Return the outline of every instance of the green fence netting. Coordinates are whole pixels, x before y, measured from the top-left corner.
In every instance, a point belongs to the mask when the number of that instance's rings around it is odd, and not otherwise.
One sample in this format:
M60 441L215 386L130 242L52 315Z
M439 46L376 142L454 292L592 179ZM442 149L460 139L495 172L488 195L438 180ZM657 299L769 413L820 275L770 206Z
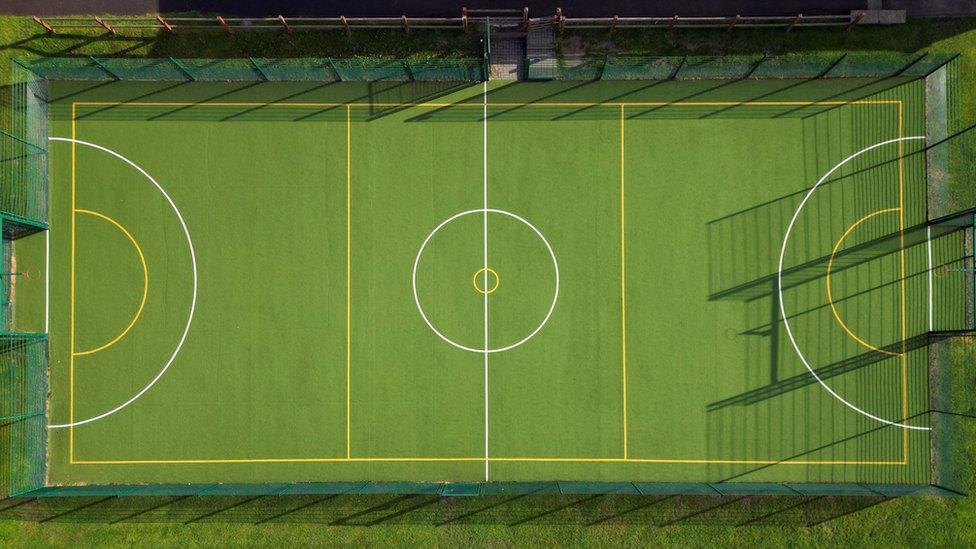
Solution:
M955 61L938 67L925 76L926 169L928 187L927 192L929 218L940 218L976 207L976 164L973 160L976 156L976 103L967 100L966 77L960 75L961 62Z
M447 497L525 495L604 495L608 494L646 496L676 495L739 496L754 495L820 497L830 495L897 497L911 495L957 495L954 491L931 485L794 483L660 483L638 482L519 482L458 483L444 482L411 483L395 482L338 482L334 483L269 484L183 484L103 485L47 487L23 495L40 498L71 496L106 497L125 496L161 496L182 497L315 495L354 495L391 494L441 496Z
M11 101L11 128L9 132L0 131L0 211L45 224L48 216L47 159L47 108L46 81L16 63L12 66Z
M46 421L45 415L47 354L47 339L45 334L8 333L0 333L0 463L0 496L7 497L25 493L41 488L44 483L45 471Z
M954 211L976 207L976 142L976 102L970 100L964 87L971 86L971 75L966 73L960 63L952 63L932 75L944 78L946 109L946 135L943 141L946 148L946 163L948 172L945 182L950 203L949 208Z
M69 58L48 58L17 62L41 78L53 80L148 81L309 81L324 82L357 81L483 81L487 73L484 59L450 58L420 60L360 58L343 59L327 58L296 58L186 59L164 58L152 59L73 57Z
M929 350L930 417L932 456L931 484L960 493L968 493L972 480L972 465L976 452L976 403L972 389L976 381L976 373L971 366L976 358L976 336L969 334L958 334L947 333L934 335Z
M19 265L15 259L15 240L45 230L46 226L36 222L6 214L0 213L0 261L0 328L0 334L16 331L23 331L23 329L15 326L15 305L29 316L43 314L44 304L39 302L37 294L32 299L21 294L15 304L16 289L18 279L22 280L31 274L29 266Z
M969 403L974 372L958 365L972 362L976 347L965 334L923 334L926 345L933 336L930 373L933 471L929 485L826 483L658 483L548 482L526 483L405 483L385 482L277 484L165 484L44 487L47 342L45 335L0 332L0 460L0 496L28 494L33 497L86 496L204 496L319 494L420 494L436 496L494 496L533 494L717 495L722 496L763 495L811 496L860 495L883 498L915 494L949 495L965 492L964 473L972 455L973 423L958 418L976 414L976 403ZM15 61L13 84L13 124L10 132L0 132L3 155L0 207L3 239L13 239L43 227L47 219L47 80L230 81L477 81L486 79L486 66L482 59L395 60L308 58L282 59L109 59L77 57ZM950 56L938 54L811 53L778 56L682 57L633 57L528 59L528 77L536 79L579 80L698 80L926 77L926 98L942 98L927 105L927 120L943 124L940 128L927 128L930 181L942 177L948 198L947 212L965 201L965 186L976 180L976 145L969 130L975 107L961 105L957 69ZM908 232L900 238L945 238L948 244L965 244L972 266L972 217L956 216ZM973 291L968 294L968 324L959 324L961 331L972 331ZM886 251L886 241L878 243L878 250Z
M867 52L833 53L816 52L776 56L756 55L660 57L647 56L526 58L527 79L534 80L730 80L748 78L764 79L775 78L857 78L922 77L941 67L954 57L948 54L924 53Z

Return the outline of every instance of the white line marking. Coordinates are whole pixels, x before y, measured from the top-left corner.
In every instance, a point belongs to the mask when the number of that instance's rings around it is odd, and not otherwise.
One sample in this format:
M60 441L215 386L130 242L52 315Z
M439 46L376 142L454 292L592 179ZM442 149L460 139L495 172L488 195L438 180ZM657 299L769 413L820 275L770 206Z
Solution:
M50 227L45 232L45 313L44 332L49 334L50 304Z
M487 80L483 84L483 210L484 276L483 288L485 288L484 297L484 413L485 481L489 481L489 411L488 390L489 376L488 372L489 360L489 322L488 261L488 219L489 213L488 204L488 135Z
M927 244L928 280L928 328L930 332L934 330L933 299L933 262L932 251L931 226L927 226Z
M466 215L481 214L485 211L483 207L458 213L445 220L435 227L422 243L415 259L412 277L412 286L415 303L422 318L429 328L444 341L457 348L474 353L491 353L507 351L523 344L533 337L545 326L552 314L558 299L560 283L559 267L553 249L540 230L523 218L513 213L503 210L492 208L486 209L490 213L504 215L520 221L531 229L543 242L547 249L553 264L555 275L555 288L551 304L544 319L529 335L514 343L503 347L487 349L471 347L460 344L443 335L429 320L420 302L417 286L417 276L420 260L426 247L435 234L446 225Z
M874 415L859 408L842 397L823 381L809 364L799 347L793 335L785 308L785 301L783 297L783 282L782 278L785 259L785 255L791 232L801 212L809 199L817 189L829 176L848 162L855 158L876 148L898 142L912 140L924 140L925 136L910 136L897 138L881 142L861 150L849 156L825 173L807 193L795 211L785 232L780 254L777 275L779 301L780 309L786 331L794 350L806 368L821 386L830 394L849 408L869 418L881 423L906 429L921 430L932 430L928 427L918 426L900 422L894 422Z
M188 244L192 265L192 297L187 320L183 332L175 349L165 365L149 383L136 394L120 405L104 413L85 419L64 424L48 425L48 429L66 428L90 423L107 417L123 409L138 399L150 389L166 372L175 360L183 345L189 331L194 315L197 296L198 280L196 257L191 237L183 217L173 201L160 184L147 172L130 160L118 153L102 146L81 140L61 137L49 137L50 141L68 142L86 146L105 152L121 160L135 169L150 181L165 198L176 215L180 223Z

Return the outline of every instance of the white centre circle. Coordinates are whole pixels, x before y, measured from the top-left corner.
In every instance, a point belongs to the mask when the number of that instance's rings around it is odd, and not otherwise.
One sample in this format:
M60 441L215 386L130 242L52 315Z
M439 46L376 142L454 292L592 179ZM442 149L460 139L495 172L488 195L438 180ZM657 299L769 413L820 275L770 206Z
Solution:
M432 230L420 246L414 262L412 277L412 286L415 303L422 318L429 328L443 340L453 346L466 351L478 353L491 353L507 351L523 344L533 337L546 325L554 310L559 295L559 269L555 254L549 242L537 228L525 219L513 213L503 210L486 208L465 211L458 213L443 221ZM485 215L491 213L510 217L522 223L531 229L542 241L546 247L552 261L555 275L555 286L551 303L545 316L538 326L530 333L519 341L503 347L493 348L475 348L463 345L449 338L439 331L428 318L421 304L417 288L417 276L420 260L428 244L437 232L450 223L464 216L479 214Z

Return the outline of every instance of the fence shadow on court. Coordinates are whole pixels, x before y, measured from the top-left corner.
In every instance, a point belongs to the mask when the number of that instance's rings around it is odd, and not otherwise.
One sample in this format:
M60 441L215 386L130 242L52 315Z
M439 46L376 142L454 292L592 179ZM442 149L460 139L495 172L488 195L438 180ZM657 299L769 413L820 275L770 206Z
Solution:
M71 102L80 101L85 110L78 110L77 119L94 118L101 120L252 122L257 121L285 122L344 122L346 118L346 105L355 105L356 121L377 120L403 111L416 104L431 102L473 86L470 82L419 82L384 81L343 83L335 82L146 82L119 81L115 82L83 82L61 83L49 99L51 112L58 118L67 118ZM139 103L141 108L127 108ZM480 118L480 109L463 109L467 111L477 110Z
M707 408L709 412L732 406L747 406L791 392L816 383L817 379L805 371L799 374L776 380L764 385L722 399L709 404ZM869 351L814 369L821 380L826 380L856 371L889 359L890 355L873 351ZM889 353L906 352L928 346L930 342L930 336L926 333L880 347Z
M749 300L769 295L775 287L777 279L776 267L786 229L791 219L807 212L796 212L811 188L802 189L711 220L706 225L709 260L709 300ZM801 227L794 231L793 239L802 241L805 255L801 257L785 256L784 288L801 284L822 276L838 237L863 212L851 214L847 211L853 207L869 212L890 207L892 193L898 192L885 187L884 182L895 180L904 168L901 163L908 161L920 162L932 146L910 151L902 155L875 155L861 159L861 164L832 175L821 183L806 210L817 210L817 217L810 220L796 217ZM873 231L858 230L859 242L838 251L834 257L836 270L855 266L925 241L927 226L923 223L905 228L904 234L887 226L876 226ZM802 223L813 223L815 231L803 231ZM809 153L811 163L816 165L817 155L815 149ZM815 180L817 176L810 176L806 180ZM957 230L947 226L946 231Z
M667 119L702 120L731 118L742 119L766 119L809 118L896 88L915 79L895 72L872 78L824 78L820 75L806 78L778 79L759 79L746 77L722 80L630 80L613 81L597 80L529 82L514 82L490 89L484 98L480 89L472 89L472 94L449 104L427 110L408 118L409 122L478 122L483 115L480 109L471 109L486 100L489 106L489 122L602 120L615 121L620 119L620 104L626 105L625 119L630 122Z
M281 496L270 495L145 497L141 496L14 498L0 502L0 520L72 523L161 523L190 524L212 522L261 524L306 523L339 526L372 526L391 523L442 526L473 524L516 526L536 524L592 526L633 525L675 526L688 525L767 526L773 525L810 526L824 523L894 499L886 496L743 496L687 495L648 496L604 494L582 495L538 495L530 494L473 498L426 495L330 495Z
M824 74L844 58L840 56L819 73L807 78L777 79L751 78L748 71L743 77L721 80L658 80L514 82L492 87L486 94L479 82L383 80L342 82L291 81L255 82L198 81L152 82L138 80L61 82L49 99L52 103L96 99L105 105L86 108L82 116L128 120L144 120L148 110L123 108L136 102L157 102L151 120L287 121L344 121L348 104L356 104L357 120L375 120L427 103L423 110L411 110L406 122L480 122L484 116L481 106L486 99L489 105L488 119L493 122L537 120L555 121L620 119L620 104L627 103L625 118L630 122L650 119L783 118L808 118L896 88L914 79L900 72L925 55L912 57L904 67L870 78L824 78ZM289 103L289 109L276 108Z

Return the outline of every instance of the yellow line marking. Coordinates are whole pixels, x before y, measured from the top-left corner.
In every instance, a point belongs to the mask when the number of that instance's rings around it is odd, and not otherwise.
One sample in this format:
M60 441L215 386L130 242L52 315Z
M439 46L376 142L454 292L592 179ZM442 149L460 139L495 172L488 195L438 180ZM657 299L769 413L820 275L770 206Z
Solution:
M346 111L346 222L346 457L351 458L351 108L347 106Z
M820 460L733 460L668 459L618 458L573 458L551 457L489 457L487 461L496 462L531 463L612 463L635 464L700 464L789 465L906 465L905 461L842 461ZM484 462L486 458L482 457L416 457L308 458L261 458L239 459L215 459L131 460L89 460L75 461L74 464L124 465L157 464L243 464L266 463L331 463L408 462Z
M76 257L76 145L76 103L72 103L71 114L71 209L70 276L69 335L69 423L73 424L69 428L69 463L74 463L74 368L75 334L75 279Z
M498 274L494 269L487 267L481 267L473 274L472 283L476 291L484 295L490 295L496 291L500 283L500 278ZM486 280L488 274L494 275L495 282L488 291L483 290L478 284L478 277L484 272Z
M625 242L625 117L625 107L621 104L620 109L620 231L621 237L620 241L621 281L621 352L622 378L622 413L623 435L623 453L625 460L628 456L627 401L627 357L626 334L626 265Z
M241 106L346 107L347 141L347 400L347 458L280 458L177 460L75 460L73 449L73 427L69 428L69 455L71 464L193 464L273 463L410 462L485 462L484 456L447 458L438 457L352 458L350 454L350 425L349 421L350 399L349 369L350 365L350 313L351 235L350 231L351 191L351 131L350 112L352 107L393 107L402 106L425 107L483 107L483 104L431 103L251 103L124 102L72 102L72 138L75 139L76 105L180 106ZM907 465L907 431L904 459L900 461L740 460L607 458L490 457L488 461L505 462L597 463L717 464L779 465ZM576 107L597 106L618 107L622 110L627 106L724 106L749 105L800 106L865 104L870 105L898 104L901 113L901 100L860 100L854 101L721 102L692 102L680 103L658 102L570 103L495 103L494 107ZM72 222L71 263L71 292L70 337L72 350L74 343L74 218ZM74 422L73 397L74 368L72 351L70 364L70 421ZM72 212L75 204L75 144L72 142ZM623 169L621 169L622 225L623 232ZM621 126L621 162L623 167L623 120Z
M909 418L907 360L907 305L906 284L905 243L904 235L905 231L905 192L904 169L904 141L898 141L899 159L898 167L899 177L899 221L900 263L901 323L902 349L901 358L902 366L901 370L902 400L902 414L904 418ZM903 103L898 101L898 136L903 137ZM907 429L903 429L903 459L907 461L909 450L909 442Z
M717 107L740 106L836 106L856 104L879 105L901 103L897 100L859 100L855 101L775 101L713 102L534 102L492 103L490 107L506 108L525 107L589 107L600 106L613 107L632 106L636 107L687 106L713 106ZM467 102L455 103L431 102L378 103L362 102L338 103L321 102L290 102L286 103L250 102L77 102L76 105L91 106L114 106L173 107L189 106L252 107L348 107L378 107L382 108L399 107L417 107L440 108L454 107L483 108L484 104Z
M873 212L859 219L845 230L845 231L836 242L829 258L826 271L826 291L828 303L835 320L848 335L862 346L868 349L892 356L900 356L901 353L897 353L885 350L867 342L855 334L844 321L837 310L833 296L832 289L832 277L833 263L837 254L848 236L852 232L862 223L875 217L882 214L900 211L899 208L888 208Z
M610 463L647 463L670 464L729 464L770 465L778 464L787 465L851 465L855 464L866 465L870 464L877 465L906 465L900 461L846 461L824 460L752 460L718 459L714 460L700 459L668 459L646 458L557 458L543 457L537 458L516 457L508 458L491 458L496 461L509 462L565 462L572 463L587 462Z
M471 461L484 462L485 458L481 457L474 458L468 457L447 458L431 457L375 458L357 458L336 457L332 458L260 458L238 459L201 459L195 460L191 459L155 460L94 460L76 461L75 464L113 464L118 465L131 464L226 464L241 463L245 464L254 463L337 463L346 462L350 463L369 462L450 462Z
M74 356L80 356L94 354L111 347L126 336L140 318L147 300L149 285L149 274L145 257L141 248L136 240L126 228L114 219L102 213L84 209L75 209L76 214L84 214L94 216L102 219L112 224L126 236L133 246L139 258L143 273L143 290L139 305L137 310L125 329L114 338L106 343L95 348L83 351L74 352Z

